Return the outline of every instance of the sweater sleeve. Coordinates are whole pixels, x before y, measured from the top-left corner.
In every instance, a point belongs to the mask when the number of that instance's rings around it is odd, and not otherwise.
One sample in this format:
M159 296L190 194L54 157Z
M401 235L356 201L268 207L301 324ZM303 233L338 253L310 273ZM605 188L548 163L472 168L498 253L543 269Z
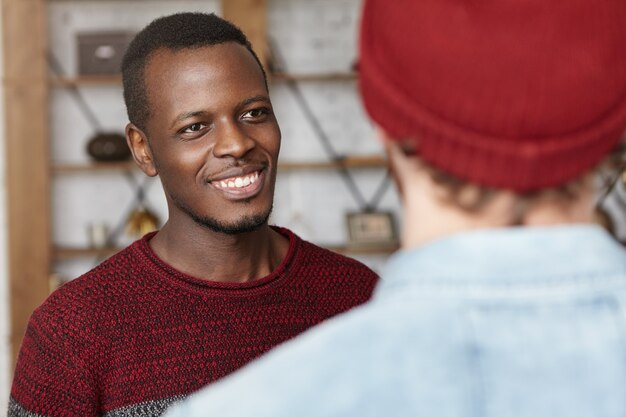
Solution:
M8 417L99 417L97 388L95 380L86 360L86 348L89 344L89 338L79 320L74 320L67 310L51 308L49 300L32 315L24 337L18 358L10 398Z

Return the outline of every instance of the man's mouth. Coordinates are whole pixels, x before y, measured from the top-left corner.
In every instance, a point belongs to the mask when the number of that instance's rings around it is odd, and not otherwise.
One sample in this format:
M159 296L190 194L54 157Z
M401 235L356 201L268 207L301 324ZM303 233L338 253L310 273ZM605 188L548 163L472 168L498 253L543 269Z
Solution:
M212 180L209 184L221 192L224 198L235 201L243 200L251 198L260 193L263 187L265 172L264 168L256 171L250 172L245 174L228 177Z
M248 187L253 184L259 179L260 171L256 171L245 175L232 177L214 181L211 182L216 188L226 190L233 190L242 189Z

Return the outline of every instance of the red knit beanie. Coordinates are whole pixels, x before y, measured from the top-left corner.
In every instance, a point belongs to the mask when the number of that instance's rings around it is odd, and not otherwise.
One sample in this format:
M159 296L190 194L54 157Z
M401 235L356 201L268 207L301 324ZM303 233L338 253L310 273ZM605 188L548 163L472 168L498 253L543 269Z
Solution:
M438 168L474 183L522 191L529 191L562 184L579 176L594 166L617 145L626 127L626 0L365 0L360 39L360 88L366 108L371 118L395 138L417 140L420 157Z

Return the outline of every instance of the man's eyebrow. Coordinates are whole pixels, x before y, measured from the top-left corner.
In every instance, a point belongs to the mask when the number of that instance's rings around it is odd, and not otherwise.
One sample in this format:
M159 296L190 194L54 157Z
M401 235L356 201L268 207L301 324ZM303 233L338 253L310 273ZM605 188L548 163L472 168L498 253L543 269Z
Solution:
M198 116L206 116L208 113L205 111L192 111L188 112L182 113L177 116L173 122L170 127L172 128L177 124L187 119L192 118Z
M269 103L270 101L269 97L268 97L264 95L258 95L245 99L239 103L239 107L244 107L252 103L261 101Z

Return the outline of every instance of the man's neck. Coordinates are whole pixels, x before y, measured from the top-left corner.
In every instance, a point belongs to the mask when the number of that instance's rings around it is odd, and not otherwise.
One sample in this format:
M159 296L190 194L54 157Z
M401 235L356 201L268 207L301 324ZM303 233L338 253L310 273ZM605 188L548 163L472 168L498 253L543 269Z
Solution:
M521 212L517 208L522 200L512 192L499 192L481 211L474 213L469 213L449 202L443 201L432 195L426 195L418 190L414 192L407 190L404 200L404 217L402 243L403 248L411 248L423 245L437 239L460 233L477 230L515 226L528 227L543 227L570 224L593 223L593 194L590 188L571 200L559 200L548 197L529 200L523 207Z
M168 221L163 227L150 241L150 246L159 258L177 270L194 277L206 280L222 282L243 282L252 281L268 275L280 264L286 255L289 245L288 239L278 233L265 224L251 232L230 235L213 231L195 223L182 228Z

